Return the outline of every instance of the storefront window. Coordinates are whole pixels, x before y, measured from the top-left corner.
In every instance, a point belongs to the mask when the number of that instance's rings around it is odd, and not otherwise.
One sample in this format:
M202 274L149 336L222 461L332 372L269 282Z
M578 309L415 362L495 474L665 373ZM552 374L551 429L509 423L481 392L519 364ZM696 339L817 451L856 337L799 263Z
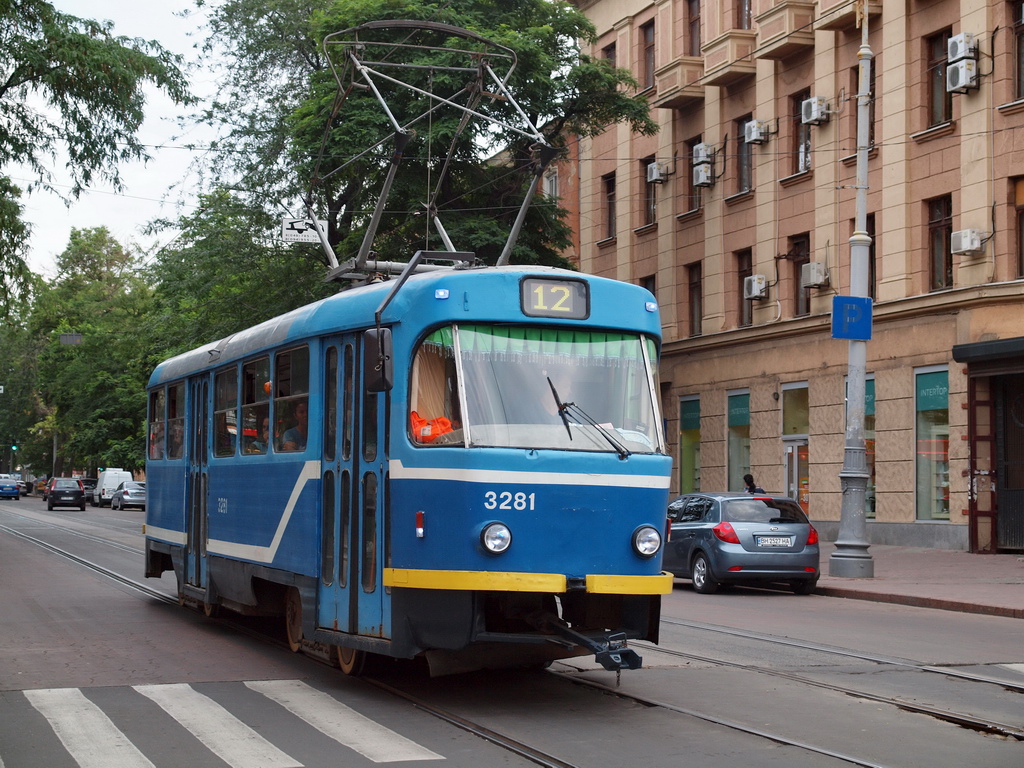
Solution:
M918 520L949 520L949 467L948 450L949 432L948 409L948 372L944 369L916 372L916 516Z
M700 402L698 397L681 398L680 405L680 433L679 437L680 453L679 461L680 465L680 493L700 492Z
M744 490L743 475L750 472L750 435L749 392L743 392L728 395L728 487L730 491L740 491Z

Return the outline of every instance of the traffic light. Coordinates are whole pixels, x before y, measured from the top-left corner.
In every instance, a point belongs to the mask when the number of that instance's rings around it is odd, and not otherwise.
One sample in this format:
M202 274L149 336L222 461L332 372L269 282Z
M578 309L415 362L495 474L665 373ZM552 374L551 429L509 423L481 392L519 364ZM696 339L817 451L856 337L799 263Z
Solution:
M15 444L12 444L11 449L11 450L15 452L18 450L18 446L15 442Z

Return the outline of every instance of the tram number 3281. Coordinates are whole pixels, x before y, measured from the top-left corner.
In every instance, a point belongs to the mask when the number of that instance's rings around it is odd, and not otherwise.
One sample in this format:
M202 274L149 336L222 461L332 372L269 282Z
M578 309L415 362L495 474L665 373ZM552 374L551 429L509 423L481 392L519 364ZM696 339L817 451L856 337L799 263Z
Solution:
M503 491L502 492L486 491L484 495L484 508L491 510L506 510L531 511L535 509L535 494L531 493Z

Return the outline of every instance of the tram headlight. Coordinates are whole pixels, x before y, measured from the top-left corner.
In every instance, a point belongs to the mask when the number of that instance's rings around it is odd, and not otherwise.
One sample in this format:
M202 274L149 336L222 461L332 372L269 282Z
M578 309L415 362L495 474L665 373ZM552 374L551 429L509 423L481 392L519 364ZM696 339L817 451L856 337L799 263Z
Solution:
M510 530L507 525L501 522L492 522L485 526L481 533L481 542L486 551L493 554L499 554L504 552L510 547L512 540L512 535Z
M655 528L648 525L640 526L633 534L632 543L635 552L640 556L646 558L652 557L660 550L662 543L662 534Z

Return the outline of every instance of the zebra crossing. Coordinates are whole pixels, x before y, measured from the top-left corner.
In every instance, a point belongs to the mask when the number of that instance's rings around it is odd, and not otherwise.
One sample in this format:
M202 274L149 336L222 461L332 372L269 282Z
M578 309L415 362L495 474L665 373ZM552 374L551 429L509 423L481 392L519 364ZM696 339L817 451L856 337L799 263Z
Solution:
M140 684L124 690L154 704L187 732L207 751L232 768L307 768L302 762L266 738L259 726L245 722L254 706L240 703L235 713L192 684ZM375 763L389 763L446 759L440 755L365 716L326 693L298 680L245 681L243 690L254 692L331 740ZM147 755L101 707L78 688L21 691L28 704L45 720L73 762L81 768L160 768L161 755ZM0 768L13 768L24 760L9 738L0 741ZM349 760L335 764L352 764Z

